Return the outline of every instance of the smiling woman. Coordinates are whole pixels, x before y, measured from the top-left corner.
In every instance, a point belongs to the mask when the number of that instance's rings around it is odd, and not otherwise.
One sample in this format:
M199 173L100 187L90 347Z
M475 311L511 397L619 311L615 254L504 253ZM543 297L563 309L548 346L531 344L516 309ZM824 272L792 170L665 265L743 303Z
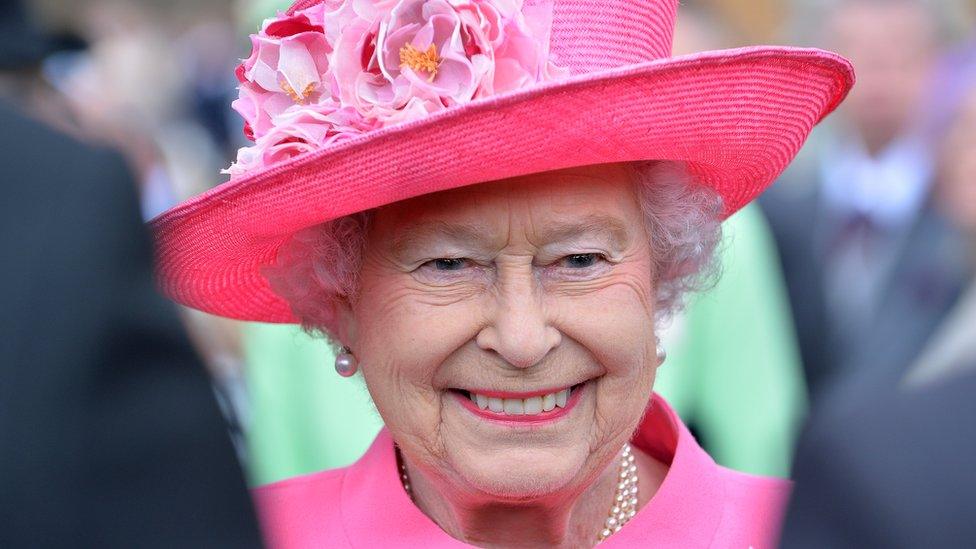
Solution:
M255 492L267 539L276 547L591 547L771 547L789 486L783 481L748 476L719 467L705 454L672 410L651 390L664 354L654 333L690 290L702 289L713 277L712 259L723 220L754 198L785 168L813 126L841 102L854 80L850 64L830 52L769 47L669 58L677 0L302 0L252 38L255 52L240 67L241 98L235 103L255 144L240 151L228 183L155 219L162 286L174 299L214 313L253 320L300 323L342 348L335 365L341 375L361 373L386 427L356 464L264 486Z
M647 405L657 365L654 323L678 306L681 291L698 285L720 235L721 199L713 189L693 184L680 166L658 163L597 165L529 175L421 196L307 230L281 249L277 265L265 271L275 289L284 297L307 328L320 331L355 351L375 404L398 444L415 503L450 534L459 539L494 543L561 544L574 528L598 534L631 518L608 512L619 477L609 463L623 452ZM618 507L633 511L654 494L668 466L636 449L635 490ZM495 528L503 515L507 528Z

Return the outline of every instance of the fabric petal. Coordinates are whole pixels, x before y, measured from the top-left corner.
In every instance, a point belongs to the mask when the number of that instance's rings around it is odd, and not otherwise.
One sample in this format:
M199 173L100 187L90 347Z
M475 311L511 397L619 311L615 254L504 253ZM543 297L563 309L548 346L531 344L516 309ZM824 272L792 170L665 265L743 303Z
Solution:
M320 79L316 64L305 44L296 37L283 40L280 49L280 59L278 67L280 74L295 93L302 96L310 85L314 86L318 84Z

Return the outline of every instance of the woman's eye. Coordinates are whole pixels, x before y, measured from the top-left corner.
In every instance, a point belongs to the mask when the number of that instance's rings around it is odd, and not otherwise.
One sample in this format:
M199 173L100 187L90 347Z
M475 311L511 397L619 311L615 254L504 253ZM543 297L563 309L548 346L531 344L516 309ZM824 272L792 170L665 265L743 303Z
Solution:
M605 259L601 254L593 253L588 253L584 254L575 254L564 257L561 261L562 265L569 268L577 269L581 269L590 267Z
M461 258L441 258L429 261L424 264L438 271L457 271L463 269L468 266L468 260Z

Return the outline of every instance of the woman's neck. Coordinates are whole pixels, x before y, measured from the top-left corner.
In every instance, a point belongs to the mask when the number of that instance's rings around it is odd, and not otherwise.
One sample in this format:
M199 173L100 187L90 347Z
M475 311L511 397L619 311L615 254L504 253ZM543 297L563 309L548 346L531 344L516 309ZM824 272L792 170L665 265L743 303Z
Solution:
M577 493L559 494L529 502L510 503L491 501L450 490L441 489L420 471L407 464L414 503L430 518L451 536L467 543L483 547L553 547L568 548L591 547L596 544L598 533L603 529L614 499L618 480L619 453L588 487ZM639 480L638 507L642 507L656 492L667 472L668 467L634 448Z

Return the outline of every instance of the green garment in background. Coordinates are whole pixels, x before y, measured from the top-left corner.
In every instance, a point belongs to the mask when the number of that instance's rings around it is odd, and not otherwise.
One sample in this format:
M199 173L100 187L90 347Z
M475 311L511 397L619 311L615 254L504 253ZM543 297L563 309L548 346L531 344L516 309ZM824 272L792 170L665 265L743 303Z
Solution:
M245 324L243 336L249 399L247 437L249 478L252 485L259 485L289 477L350 464L363 454L381 427L382 422L368 394L361 376L343 378L335 373L333 354L324 340L311 338L294 325L255 324Z
M700 436L703 447L722 465L748 473L788 477L794 443L807 406L804 379L785 288L774 246L766 222L757 206L750 205L728 220L723 227L726 237L720 255L723 276L712 290L689 298L689 306L664 332L662 339L669 356L659 371L654 389L668 400L686 423Z

